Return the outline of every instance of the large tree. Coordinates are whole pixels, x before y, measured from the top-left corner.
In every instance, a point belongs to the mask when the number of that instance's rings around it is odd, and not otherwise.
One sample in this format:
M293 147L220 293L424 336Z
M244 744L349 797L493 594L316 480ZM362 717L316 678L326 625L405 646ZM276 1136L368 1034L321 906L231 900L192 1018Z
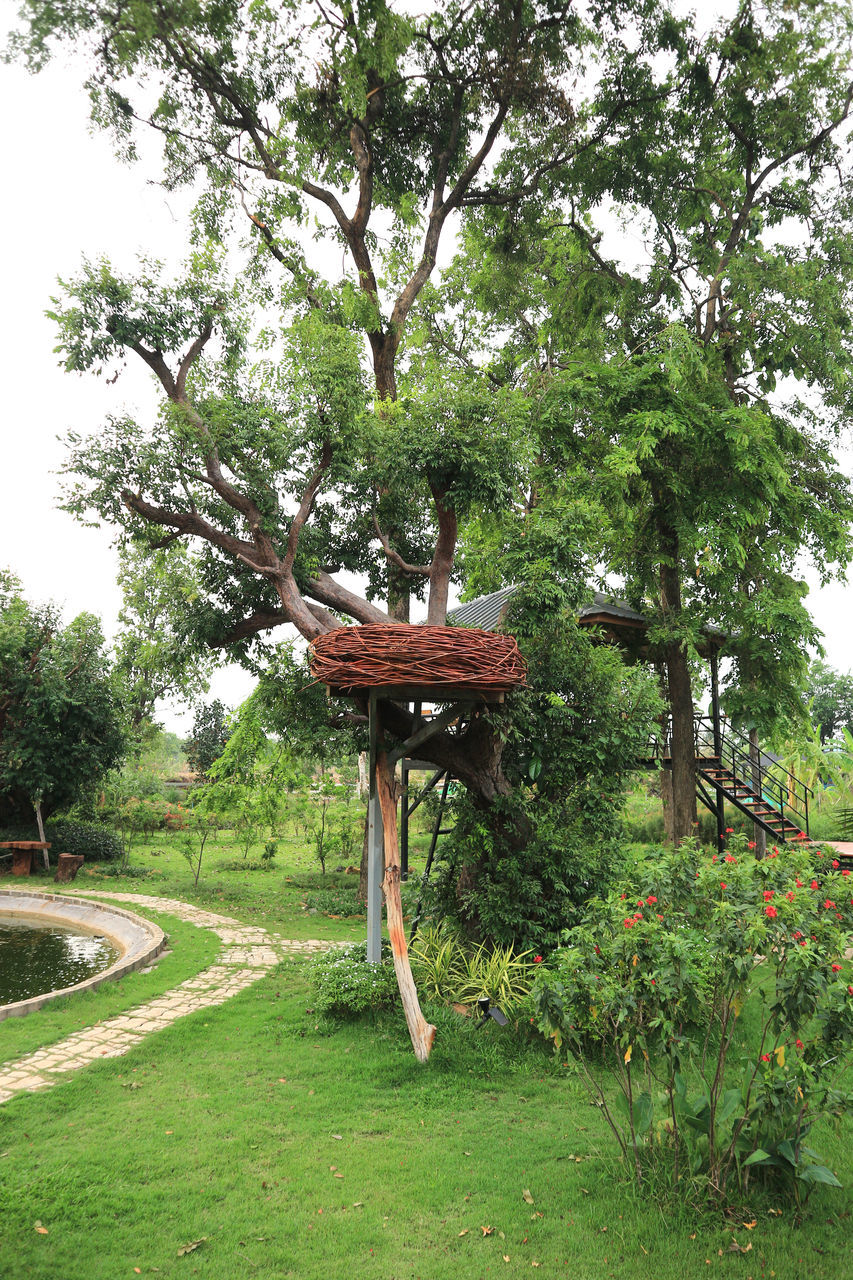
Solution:
M526 453L514 394L496 394L487 379L444 376L426 386L400 363L412 310L435 269L441 238L453 218L486 206L522 209L559 165L596 146L614 120L647 92L647 75L636 71L655 46L656 15L622 39L620 20L643 5L606 3L583 19L561 0L445 4L419 17L379 0L336 7L298 3L246 6L233 0L210 6L64 0L57 5L25 4L21 47L36 68L60 41L72 37L89 47L94 115L132 156L137 126L150 126L163 137L167 184L203 183L195 224L197 251L181 276L170 278L153 262L125 280L103 263L88 264L56 307L62 349L70 369L99 368L130 355L149 365L164 394L163 414L154 426L118 420L73 453L70 466L83 479L68 501L78 511L92 505L147 547L190 538L205 548L200 566L210 608L194 614L209 643L242 645L286 623L310 640L349 619L366 624L407 617L409 593L428 592L428 622L443 623L461 521L475 505L499 506L509 500ZM504 789L498 737L478 718L462 743L448 734L432 744L432 752L487 799ZM567 89L595 56L603 34L619 52L621 81L605 114L579 118ZM250 230L239 289L207 242L225 237L236 217ZM335 254L325 277L308 239L311 229ZM367 598L340 580L341 568L368 575ZM258 307L270 323L258 333Z
M456 312L436 297L425 331L446 362L474 365L489 342L485 326L457 321L465 298L476 301L485 320L504 335L502 355L489 366L492 377L534 388L538 397L539 465L523 499L476 529L493 582L495 545L524 547L534 508L546 504L566 526L568 506L597 502L601 522L600 561L623 576L625 593L657 621L652 635L672 705L674 834L690 833L695 804L691 661L706 623L725 629L734 660L728 704L745 726L767 730L798 711L807 647L817 639L799 576L804 552L825 576L850 558L851 492L832 458L838 434L847 421L853 355L853 219L850 201L851 14L846 4L745 4L705 37L687 20L665 28L667 50L655 68L659 88L642 120L614 122L604 145L579 155L554 175L549 201L525 220L489 208L470 221L465 256L454 273ZM590 109L605 116L613 101L606 76Z

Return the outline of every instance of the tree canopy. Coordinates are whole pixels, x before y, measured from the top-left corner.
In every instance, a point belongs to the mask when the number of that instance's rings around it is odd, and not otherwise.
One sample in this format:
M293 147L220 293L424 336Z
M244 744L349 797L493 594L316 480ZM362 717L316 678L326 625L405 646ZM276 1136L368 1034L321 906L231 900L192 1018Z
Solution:
M33 823L33 812L38 806L44 816L70 804L124 759L126 738L120 686L109 673L100 627L94 617L84 613L63 628L53 607L33 607L24 600L19 583L9 573L0 574L0 821Z
M851 488L831 459L835 434L848 419L853 263L848 131L853 85L850 9L835 1L746 0L709 30L659 4L517 0L443 5L423 15L391 3L174 6L68 0L47 7L29 0L17 47L36 69L70 36L88 48L93 115L131 159L139 127L162 135L166 184L199 183L190 259L177 274L148 259L131 279L96 261L68 281L54 307L66 367L101 370L138 357L154 372L164 397L157 422L115 418L93 439L71 441L69 508L98 512L148 551L190 539L198 548L199 595L186 620L196 637L243 651L286 622L309 640L348 619L365 623L407 617L409 594L428 593L428 622L444 622L451 577L476 587L523 579L543 604L565 607L601 569L622 575L629 598L654 616L658 660L675 714L677 834L687 834L694 811L690 660L703 626L725 630L735 662L730 705L745 722L770 724L779 707L795 715L804 667L796 652L815 639L797 569L804 550L825 574L850 557ZM472 724L466 748L437 737L430 752L488 797L508 790L492 725ZM459 258L438 272L439 250L450 226L462 236ZM228 255L243 226L242 258Z

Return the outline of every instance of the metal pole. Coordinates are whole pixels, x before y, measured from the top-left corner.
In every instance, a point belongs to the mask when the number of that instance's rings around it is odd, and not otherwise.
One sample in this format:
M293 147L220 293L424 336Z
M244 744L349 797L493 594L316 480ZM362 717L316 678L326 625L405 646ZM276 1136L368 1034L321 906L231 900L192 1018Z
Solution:
M369 697L369 778L367 912L367 961L378 964L381 960L382 918L382 881L384 873L384 844L382 816L377 789L376 755L380 730L378 704L376 694L372 691Z
M720 714L718 674L718 655L716 650L711 650L710 658L713 732L714 753L717 759L717 767L719 771L722 767L722 736ZM721 787L717 785L716 790L716 801L717 847L719 855L723 853L725 845L724 825L725 821L724 799Z
M401 880L406 881L409 876L409 810L408 806L409 772L409 760L404 756L400 762L401 772L402 799L400 827L401 831L400 846Z

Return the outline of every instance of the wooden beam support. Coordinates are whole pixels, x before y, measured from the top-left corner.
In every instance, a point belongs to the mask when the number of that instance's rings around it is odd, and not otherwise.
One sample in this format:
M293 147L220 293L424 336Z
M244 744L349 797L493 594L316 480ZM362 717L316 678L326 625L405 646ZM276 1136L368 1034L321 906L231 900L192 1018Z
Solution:
M393 764L384 750L378 750L376 756L376 782L384 831L385 871L383 882L388 927L399 991L416 1058L421 1062L427 1062L435 1038L436 1028L426 1022L421 1011L409 961L400 893L401 870L397 837L396 810L397 798Z

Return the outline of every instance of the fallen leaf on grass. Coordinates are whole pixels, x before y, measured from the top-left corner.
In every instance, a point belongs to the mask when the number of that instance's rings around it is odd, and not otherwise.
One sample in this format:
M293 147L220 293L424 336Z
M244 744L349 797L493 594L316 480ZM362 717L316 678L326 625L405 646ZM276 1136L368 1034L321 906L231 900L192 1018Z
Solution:
M462 1229L458 1234L459 1237L462 1237L470 1233L468 1229Z
M742 1226L747 1229L752 1230L757 1224L757 1220L754 1219L750 1222L746 1222L742 1223Z
M484 1225L480 1228L484 1237L493 1234L494 1229L490 1226Z
M344 1175L340 1172L336 1172L333 1176L338 1179L343 1179Z
M753 1246L751 1241L745 1246L740 1246L734 1239L729 1247L729 1252L744 1254L752 1250Z
M352 1207L363 1207L364 1202L354 1202Z
M35 1231L40 1234L48 1234L48 1229L44 1227L40 1221L37 1221L34 1225Z
M141 1268L137 1267L134 1267L134 1272L137 1274L141 1274Z
M522 1191L522 1198L526 1203L531 1205L535 1203L531 1193L528 1188Z
M205 1236L193 1241L179 1247L177 1251L177 1256L179 1257L184 1256L198 1249L209 1237Z
M331 1137L335 1140L342 1140L342 1135L338 1134L332 1134Z

